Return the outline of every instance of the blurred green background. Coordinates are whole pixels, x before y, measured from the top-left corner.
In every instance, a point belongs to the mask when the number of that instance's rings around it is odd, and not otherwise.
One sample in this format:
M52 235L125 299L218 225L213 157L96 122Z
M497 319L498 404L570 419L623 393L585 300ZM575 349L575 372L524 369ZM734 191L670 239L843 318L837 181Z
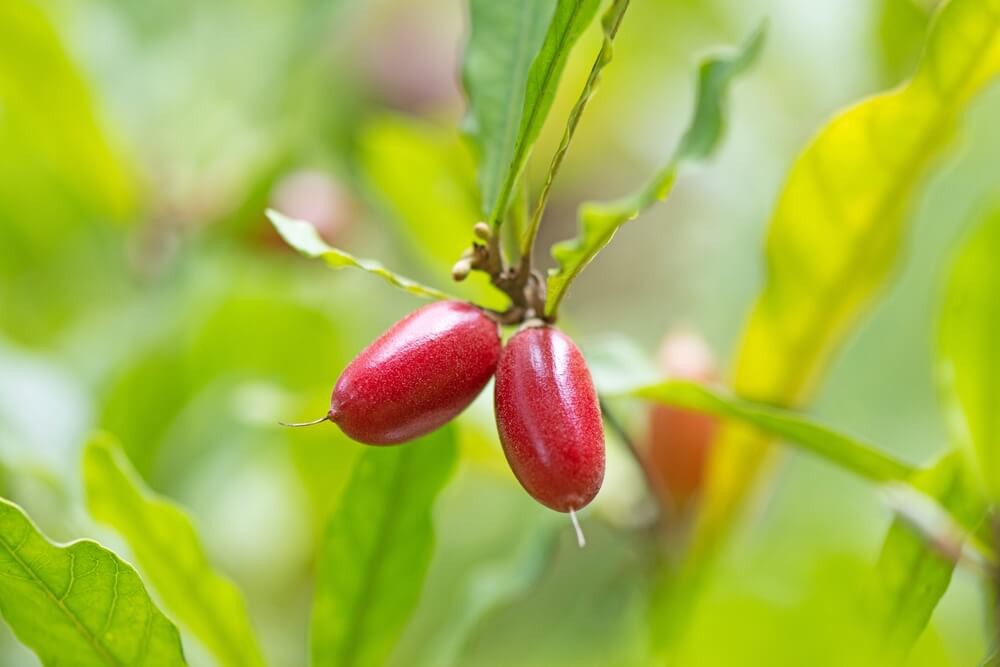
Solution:
M118 538L90 522L80 505L79 446L96 426L116 434L150 485L191 509L214 561L244 589L269 660L276 665L305 665L310 595L318 536L361 448L330 428L282 431L275 422L322 415L338 372L369 340L419 304L366 275L334 273L285 249L262 215L267 205L318 223L329 242L446 289L451 264L466 246L477 209L471 158L457 131L463 108L457 75L464 31L464 4L458 0L286 0L3 0L0 17L0 493L22 504L53 538L95 537L118 549ZM624 335L651 356L665 331L683 325L702 333L724 366L761 278L763 228L791 159L834 110L902 80L914 65L932 2L913 0L635 0L616 44L616 56L578 132L542 230L540 248L572 234L577 201L621 194L663 163L690 109L694 56L711 45L736 43L766 16L771 34L761 63L734 88L728 137L716 159L681 178L671 199L623 231L576 283L564 306L566 326L588 352ZM591 544L580 552L563 517L538 507L517 485L500 454L487 394L461 420L462 465L436 505L437 547L419 605L394 655L392 665L636 665L644 661L647 547L636 527L649 512L640 475L619 442L609 440L608 482L583 519ZM876 490L819 462L793 454L783 461L736 535L683 641L683 664L851 664L859 631L854 606L891 516ZM943 269L966 225L998 195L1000 89L976 100L959 139L918 196L903 271L833 365L812 412L918 463L946 446L944 420L934 388L932 347ZM984 603L971 576L960 570L912 658L916 665L973 665L985 651ZM530 172L535 187L600 40L595 24L574 53ZM0 665L37 664L2 628ZM192 664L212 664L194 640L184 636Z

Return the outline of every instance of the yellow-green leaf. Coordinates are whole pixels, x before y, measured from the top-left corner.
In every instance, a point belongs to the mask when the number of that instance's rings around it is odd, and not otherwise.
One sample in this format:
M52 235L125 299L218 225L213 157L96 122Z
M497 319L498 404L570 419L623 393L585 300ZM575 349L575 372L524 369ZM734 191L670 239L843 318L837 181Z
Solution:
M765 31L761 28L754 32L741 48L734 53L709 57L700 64L698 73L696 104L690 123L668 164L662 169L639 191L610 202L588 202L581 205L579 212L579 231L577 237L554 245L551 252L558 265L548 273L546 315L555 315L570 283L607 244L622 225L638 216L642 211L656 202L665 199L671 190L679 168L686 162L704 159L712 154L720 142L725 124L724 111L729 85L755 61L764 43Z
M906 225L908 205L934 157L940 153L972 97L1000 72L1000 0L952 0L945 4L934 20L920 65L911 80L896 89L868 98L836 115L815 137L792 165L767 231L767 280L749 316L737 351L733 387L740 395L772 403L795 405L807 399L822 370L848 331L880 291L894 268ZM765 438L737 429L723 430L710 471L699 524L699 544L710 549L750 489L771 448Z
M950 276L940 324L939 353L940 364L939 373L956 440L971 453L983 485L993 500L1000 500L1000 353L997 349L1000 339L1000 210L996 210L986 217L964 245Z
M264 664L242 595L233 583L218 573L210 563L192 521L180 507L150 491L132 467L119 446L108 435L96 435L88 442L84 450L83 473L88 509L96 520L113 528L126 540L144 574L174 617L188 627L213 654L222 665L254 667Z
M182 666L186 664L177 630L152 602L137 573L124 561L97 543L85 540L58 546L47 540L18 506L0 498L0 611L18 639L34 651L45 666L102 667L142 666L155 667Z
M432 287L426 286L388 270L381 263L374 260L360 259L327 244L319 235L315 227L307 222L289 218L274 210L268 210L267 215L283 239L292 247L305 256L324 260L330 267L337 269L348 267L357 268L376 275L392 285L416 296L431 299L442 299L446 300L456 298Z

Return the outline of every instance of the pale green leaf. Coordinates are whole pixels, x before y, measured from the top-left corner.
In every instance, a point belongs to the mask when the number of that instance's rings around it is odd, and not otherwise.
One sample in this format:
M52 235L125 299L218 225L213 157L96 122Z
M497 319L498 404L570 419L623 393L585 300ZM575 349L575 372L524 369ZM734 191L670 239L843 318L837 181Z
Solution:
M18 639L34 651L45 666L71 665L75 667L135 666L164 667L186 664L177 628L155 607L135 570L112 552L92 541L79 541L66 545L55 545L45 538L18 506L0 498L0 611Z
M523 147L523 121L528 92L529 76L545 42L548 30L556 11L556 2L552 0L511 0L504 2L489 0L469 0L470 32L464 55L463 82L468 103L465 125L478 149L480 159L479 180L482 198L482 214L497 223L503 215L513 182L507 173L521 171L513 163L520 138ZM533 92L533 104L541 104L538 93Z
M360 163L366 179L389 209L393 220L398 223L407 241L428 264L451 266L472 241L472 226L479 218L478 197L475 184L474 163L455 130L444 130L425 122L400 116L385 115L374 119L366 125L359 138Z
M365 179L386 209L387 218L396 225L408 248L432 270L440 271L442 267L450 267L472 243L472 225L480 219L474 162L458 134L411 118L384 115L367 124L359 139L359 157ZM488 275L474 271L465 281L452 285L457 294L474 300L481 305L498 309L505 308L506 298L490 284Z
M232 582L220 575L211 565L191 520L180 507L150 491L132 467L119 446L107 435L97 435L88 442L84 450L83 473L88 509L96 520L113 528L126 540L144 574L172 615L187 627L215 656L221 665L252 667L264 663L242 595Z
M957 440L972 453L985 487L994 500L1000 499L1000 351L998 351L1000 322L1000 209L987 216L964 245L950 276L944 308L941 314L939 344L940 378Z
M671 190L678 171L685 163L710 157L720 142L725 126L724 108L729 86L737 77L753 64L763 47L765 33L762 27L756 31L739 50L734 53L709 57L699 66L696 105L688 127L668 163L639 191L610 202L586 202L579 209L579 231L576 238L556 244L551 251L558 265L548 273L546 315L555 315L570 283L607 244L622 225L638 216L641 212L656 202L665 199Z
M876 482L903 481L908 479L913 472L911 467L872 445L845 435L796 413L726 395L689 381L673 380L630 391L633 396L738 421L772 437L822 458L839 467Z
M417 602L434 547L432 512L435 499L452 473L457 451L453 426L447 426L428 436L399 447L369 447L357 463L350 482L328 526L321 551L311 627L313 664L319 667L379 666L385 663Z
M432 287L426 286L390 271L377 261L357 258L343 251L328 245L319 235L314 226L307 222L289 218L274 210L268 210L267 215L283 239L296 250L307 257L323 259L330 267L337 269L348 267L357 268L376 275L390 284L416 296L432 299L453 299L454 297Z
M897 264L897 255L905 235L909 204L935 156L939 155L972 97L1000 72L1000 0L950 0L934 19L920 65L912 78L902 86L867 99L843 111L826 124L795 161L787 177L768 228L766 284L753 307L737 350L733 388L742 396L777 404L796 405L807 400L832 354L883 287ZM698 542L709 550L747 494L771 449L766 439L737 429L724 429L719 438L703 498Z
M882 548L868 591L876 626L872 635L877 641L878 664L902 664L929 621L933 611L949 585L955 565L954 560L939 549L904 518L894 519ZM975 526L982 518L985 508L982 499L975 493L959 453L951 452L927 469L917 471L909 481L913 486L934 499L962 526Z

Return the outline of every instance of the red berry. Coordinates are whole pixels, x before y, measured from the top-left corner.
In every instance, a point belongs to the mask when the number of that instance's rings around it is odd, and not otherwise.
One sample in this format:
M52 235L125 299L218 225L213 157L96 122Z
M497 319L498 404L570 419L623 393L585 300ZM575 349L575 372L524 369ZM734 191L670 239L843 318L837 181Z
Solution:
M605 465L604 440L600 410L596 393L583 356L571 339L553 326L539 326L522 330L509 339L496 370L495 403L497 427L506 457L517 479L535 499L554 510L566 512L584 507L597 495L603 480Z
M659 485L663 501L676 510L684 510L694 501L701 488L718 422L711 416L657 403L650 408L646 448L649 469ZM700 337L689 333L678 333L667 336L661 345L658 356L658 366L667 377L706 382L715 380L715 367L710 351Z
M451 420L466 408L482 390L494 373L501 350L499 326L480 309L469 304L455 301L442 301L423 306L395 324L357 356L342 373L333 391L328 419L338 425L348 436L363 443L380 445L401 443L429 433Z

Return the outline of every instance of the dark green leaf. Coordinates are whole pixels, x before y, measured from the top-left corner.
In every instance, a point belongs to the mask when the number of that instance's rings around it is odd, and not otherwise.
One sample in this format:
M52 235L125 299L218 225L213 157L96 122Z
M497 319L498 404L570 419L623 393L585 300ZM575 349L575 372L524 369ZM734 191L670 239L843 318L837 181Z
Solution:
M708 58L699 67L696 105L689 125L668 164L661 170L639 191L611 202L587 202L582 205L579 212L579 232L576 238L558 243L551 249L558 266L549 272L546 311L547 315L555 315L570 283L607 244L622 225L638 216L646 208L669 195L679 168L687 162L703 159L711 155L720 142L724 128L724 106L730 84L755 61L764 43L765 32L762 27L756 31L737 52Z
M312 619L312 656L314 665L344 667L384 665L417 602L434 546L432 511L436 497L451 475L457 451L453 426L449 426L419 440L397 447L368 447L355 466L354 474L329 524L321 552Z
M190 629L223 665L253 667L264 663L241 593L232 582L218 574L210 563L192 521L180 507L152 493L134 470L117 444L109 436L97 435L89 441L84 451L83 472L88 508L95 519L114 528L128 543L145 575L158 592L169 611Z
M42 535L18 506L0 498L0 610L18 638L38 655L44 665L71 665L75 667L135 666L164 667L186 664L177 629L154 605L135 571L113 553L93 541L79 541L63 546L53 544Z
M529 71L520 127L514 146L514 153L501 184L498 199L492 210L492 220L498 220L502 217L513 190L549 113L570 51L592 20L601 0L559 0L543 44Z
M478 147L480 158L479 180L482 198L482 213L496 223L503 216L514 184L550 106L566 56L596 7L592 0L555 1L551 0L511 0L507 2L488 0L469 0L470 33L464 56L463 80L469 108L466 118L466 128Z

